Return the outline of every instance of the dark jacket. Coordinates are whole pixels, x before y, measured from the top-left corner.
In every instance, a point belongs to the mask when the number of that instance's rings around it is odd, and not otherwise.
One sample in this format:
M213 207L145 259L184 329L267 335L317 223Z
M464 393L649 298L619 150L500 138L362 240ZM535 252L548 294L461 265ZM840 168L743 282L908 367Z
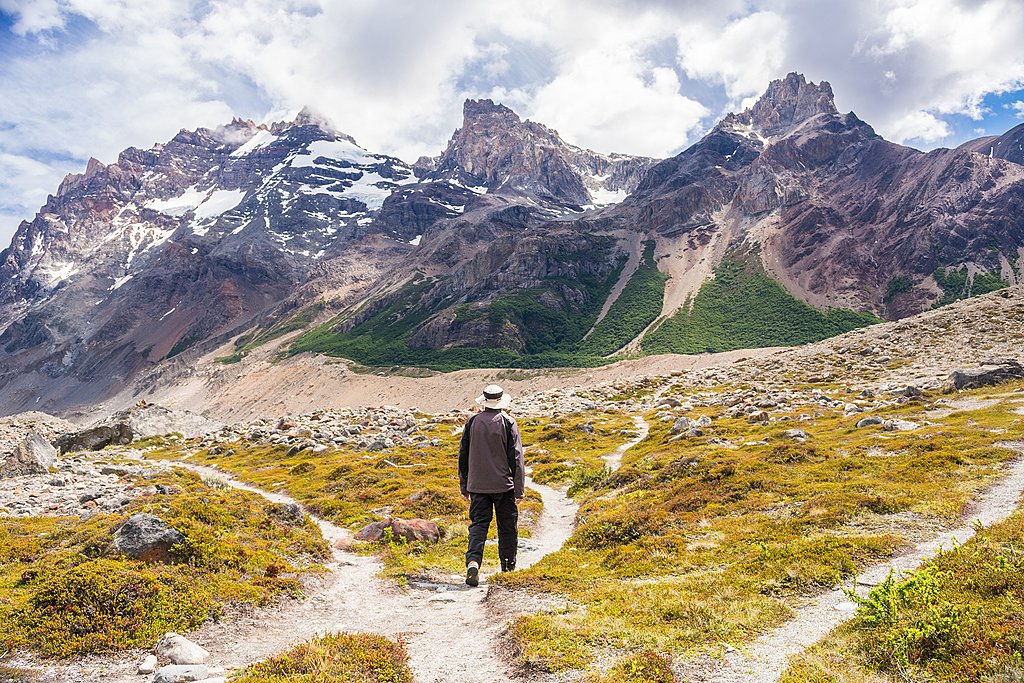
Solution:
M470 417L464 428L459 453L459 475L461 492L494 494L513 491L516 498L524 497L524 468L523 447L518 427L514 419L500 411L487 409Z

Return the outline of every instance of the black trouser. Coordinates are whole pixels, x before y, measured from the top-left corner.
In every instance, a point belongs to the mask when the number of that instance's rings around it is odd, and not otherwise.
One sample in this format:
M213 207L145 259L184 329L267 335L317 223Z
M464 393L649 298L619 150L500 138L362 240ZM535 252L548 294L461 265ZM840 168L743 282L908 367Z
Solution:
M471 523L469 527L468 550L466 554L466 565L473 561L482 564L485 543L492 518L492 514L497 517L498 543L499 557L503 566L515 564L518 539L517 525L518 511L513 490L505 493L491 494L471 493L471 498L469 514Z

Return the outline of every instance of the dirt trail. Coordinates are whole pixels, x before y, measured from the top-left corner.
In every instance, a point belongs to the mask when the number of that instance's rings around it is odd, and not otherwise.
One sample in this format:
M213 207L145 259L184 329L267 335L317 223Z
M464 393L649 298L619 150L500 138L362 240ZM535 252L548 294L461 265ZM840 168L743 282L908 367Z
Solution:
M823 594L796 610L797 616L743 650L727 654L723 661L709 666L700 666L697 671L686 666L685 675L690 682L741 683L776 683L786 668L789 657L802 651L822 638L831 630L854 616L855 607L841 588ZM968 514L957 528L943 532L884 563L871 566L858 576L856 591L865 596L871 587L884 581L891 570L899 573L911 571L943 549L965 542L975 534L977 524L990 525L1004 520L1016 510L1024 489L1024 456L1010 463L1003 477L986 491L970 506ZM1002 445L1024 453L1024 442Z
M510 680L505 663L488 647L480 644L493 643L504 624L490 623L484 610L487 588L471 589L462 583L436 584L433 590L404 590L377 576L382 568L376 557L359 556L335 550L325 588L305 601L295 602L275 610L257 610L249 616L219 624L208 624L191 636L211 652L213 662L222 666L238 666L263 659L309 637L332 631L366 631L405 639L417 683L438 683L455 680L471 683ZM540 493L545 504L536 535L524 541L518 564L524 569L562 545L571 532L577 506L562 492L530 481L529 486ZM254 492L274 502L295 503L289 496L260 490L212 468L180 463L198 474L217 478L238 489ZM331 523L311 516L329 543L350 537L350 532ZM493 568L484 566L483 585Z
M621 465L621 460L625 452L646 439L649 433L649 426L642 416L637 415L633 417L637 432L636 436L631 440L619 446L611 453L602 457L606 462L609 469L613 471L617 470Z

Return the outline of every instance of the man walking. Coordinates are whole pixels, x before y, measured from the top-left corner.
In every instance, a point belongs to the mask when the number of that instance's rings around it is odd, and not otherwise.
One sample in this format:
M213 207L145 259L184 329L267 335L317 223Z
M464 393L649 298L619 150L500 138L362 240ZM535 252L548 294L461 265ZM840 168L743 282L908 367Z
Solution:
M513 418L503 412L511 404L511 397L496 385L489 385L475 401L485 410L470 417L464 427L459 454L459 475L461 492L470 502L470 525L466 561L467 567L466 584L474 587L478 585L485 544L492 516L497 518L498 548L502 571L511 571L516 567L518 506L524 496L524 470L523 447L518 427Z

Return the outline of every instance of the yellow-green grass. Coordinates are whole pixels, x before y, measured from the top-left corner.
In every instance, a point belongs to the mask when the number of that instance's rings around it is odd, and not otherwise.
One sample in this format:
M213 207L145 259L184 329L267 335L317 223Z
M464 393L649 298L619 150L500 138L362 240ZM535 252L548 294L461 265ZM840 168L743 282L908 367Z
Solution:
M901 580L892 578L874 589L862 603L854 620L835 630L829 637L792 660L782 679L783 683L855 683L891 680L1008 683L1024 680L1024 511L1019 511L1006 521L982 530L963 545L943 552L915 573Z
M724 417L724 408L699 409L715 419L704 436L669 441L671 423L653 420L650 437L625 454L622 469L580 491L582 502L577 528L566 547L527 570L497 578L502 584L565 595L577 609L520 618L509 631L523 662L547 669L584 668L599 654L647 649L671 654L720 649L723 643L740 644L789 618L797 601L855 574L859 568L892 555L912 537L956 520L969 502L1016 452L995 445L1024 424L1008 391L1020 384L971 393L975 398L1002 393L1001 403L984 409L955 413L913 432L883 432L880 427L855 428L862 415L847 417L830 410L805 407L792 411L790 420L764 425ZM928 401L880 411L886 416L923 421ZM785 430L798 427L811 435L805 444L783 436Z
M634 423L628 415L613 411L607 411L554 418L529 418L519 420L522 438L527 448L527 465L532 468L532 478L539 483L546 484L577 481L590 478L602 472L606 465L601 457L612 453L616 448L629 439L621 431L634 429Z
M349 447L318 453L307 450L288 456L289 447L238 443L222 446L230 455L202 450L191 456L190 463L213 465L265 490L287 493L315 514L336 524L355 530L384 516L428 519L437 522L444 535L440 544L389 538L369 548L374 552L380 552L388 575L399 577L461 572L465 566L468 503L460 496L457 467L459 436L453 433L453 424L424 425L421 431L426 437L441 439L441 446L418 448L399 446L384 452L368 452ZM530 490L520 508L520 534L528 537L542 509L541 497ZM168 446L148 451L147 457L179 459L190 452L185 446ZM485 564L497 564L497 549L487 546ZM491 536L495 536L496 528L492 523Z
M378 635L339 633L331 633L305 642L284 653L248 667L232 679L233 683L324 683L331 681L350 683L412 683L413 679L404 645L401 641L395 642Z
M0 665L0 683L31 683L37 680L37 675L33 672L28 670Z
M54 657L89 652L114 652L151 645L168 630L189 630L221 614L228 604L267 604L279 595L299 593L299 573L316 569L329 552L316 526L308 521L296 525L278 507L252 494L212 488L190 473L176 472L134 482L140 486L163 483L170 493L140 496L117 513L98 514L88 519L45 517L0 519L0 649L24 648ZM154 513L185 536L185 542L171 549L176 563L149 564L112 553L113 530L135 512Z

